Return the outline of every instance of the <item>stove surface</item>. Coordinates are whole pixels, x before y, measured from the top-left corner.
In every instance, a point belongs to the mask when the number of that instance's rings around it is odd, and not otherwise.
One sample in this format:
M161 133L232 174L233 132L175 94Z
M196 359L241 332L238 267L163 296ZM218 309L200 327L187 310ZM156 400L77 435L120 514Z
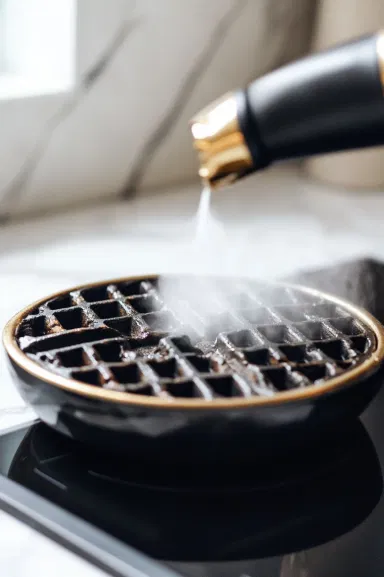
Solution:
M382 471L384 460L383 390L360 420L341 432L339 437L326 440L322 447L294 455L290 454L282 460L255 461L244 467L186 468L170 462L160 468L146 464L93 453L76 443L59 435L41 423L0 437L0 473L148 555L161 561L187 576L223 577L336 577L381 576L384 569L384 500L382 496Z

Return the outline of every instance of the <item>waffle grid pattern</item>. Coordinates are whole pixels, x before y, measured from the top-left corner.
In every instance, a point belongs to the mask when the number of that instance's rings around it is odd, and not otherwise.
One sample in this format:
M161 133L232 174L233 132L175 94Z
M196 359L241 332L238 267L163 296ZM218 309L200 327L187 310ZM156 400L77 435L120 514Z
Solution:
M192 307L188 318L194 318L193 327L183 325L177 312L180 303L188 307L189 303L183 301L183 282L174 289L175 307L164 304L156 280L139 280L89 288L69 293L47 302L24 319L18 327L17 338L20 348L29 356L52 372L92 385L112 390L159 397L170 400L178 397L212 399L226 397L272 396L288 389L318 385L362 362L375 348L375 337L364 325L340 306L325 298L314 296L298 289L245 282L218 283L219 299L204 303L212 313L209 317Z

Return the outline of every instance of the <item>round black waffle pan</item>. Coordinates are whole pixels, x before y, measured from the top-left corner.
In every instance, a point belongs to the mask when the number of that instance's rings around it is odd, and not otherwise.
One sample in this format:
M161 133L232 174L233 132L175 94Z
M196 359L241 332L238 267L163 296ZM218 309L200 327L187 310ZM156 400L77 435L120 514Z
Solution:
M5 329L4 342L22 394L34 407L43 420L65 433L92 443L103 449L136 452L141 455L161 451L171 455L225 459L232 455L239 457L253 451L269 451L272 445L281 449L318 438L338 427L342 419L356 416L363 410L381 383L381 367L384 355L383 326L366 312L344 301L307 288L241 280L172 278L172 300L162 298L158 277L126 279L84 286L35 303L14 317ZM190 299L188 289L192 286L196 298ZM179 313L186 307L190 309L187 316Z

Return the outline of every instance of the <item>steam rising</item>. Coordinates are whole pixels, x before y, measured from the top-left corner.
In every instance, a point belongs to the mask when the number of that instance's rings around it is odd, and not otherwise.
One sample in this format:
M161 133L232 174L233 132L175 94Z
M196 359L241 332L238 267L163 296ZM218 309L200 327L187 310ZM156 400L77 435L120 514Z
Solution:
M213 218L211 214L210 208L211 200L211 191L210 187L206 186L202 190L199 205L196 216L196 234L195 239L196 245L202 244L208 240L213 224Z
M211 191L209 187L205 187L202 191L196 217L195 236L193 240L193 251L195 255L195 262L199 263L199 270L192 270L190 275L183 277L161 277L159 283L159 291L166 306L174 312L183 325L183 332L193 339L198 335L207 335L210 326L218 332L227 328L229 322L233 328L240 328L241 322L235 319L235 310L240 303L236 303L236 292L235 283L221 281L215 277L210 277L209 265L214 261L222 263L222 275L227 276L226 263L222 261L226 251L222 249L225 244L225 234L223 228L213 217L210 209L211 199Z

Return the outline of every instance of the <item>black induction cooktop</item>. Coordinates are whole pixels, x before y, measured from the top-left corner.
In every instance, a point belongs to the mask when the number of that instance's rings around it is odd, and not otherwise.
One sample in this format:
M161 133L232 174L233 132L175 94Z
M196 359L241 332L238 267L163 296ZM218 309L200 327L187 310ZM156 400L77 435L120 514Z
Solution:
M384 464L384 389L361 419L323 439L322 443L303 452L226 467L188 467L165 461L162 466L96 453L60 435L40 422L0 436L0 472L3 476L3 506L12 510L69 546L72 541L79 553L92 558L92 548L98 550L101 558L113 555L124 559L124 552L139 552L139 558L156 561L141 567L141 575L179 574L194 577L298 577L302 575L317 577L381 577L384 570L384 500L382 496L382 471ZM65 530L78 538L65 539ZM116 568L115 575L130 574Z

